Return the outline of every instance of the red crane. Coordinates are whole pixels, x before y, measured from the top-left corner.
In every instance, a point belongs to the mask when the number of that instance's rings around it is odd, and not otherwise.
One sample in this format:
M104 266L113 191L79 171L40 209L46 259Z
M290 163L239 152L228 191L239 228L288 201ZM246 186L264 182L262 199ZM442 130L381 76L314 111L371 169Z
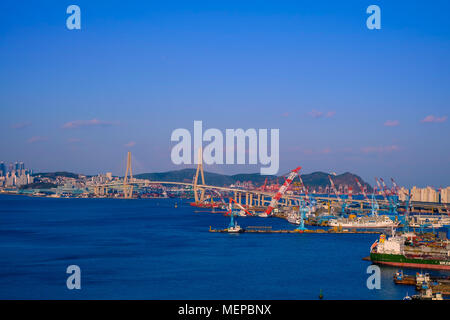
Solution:
M268 179L267 177L264 182L264 183L260 188L261 191L265 191L266 189L266 187Z
M380 180L382 183L384 192L387 197L389 194L388 189L387 191L387 187L383 179L381 177Z
M232 198L230 196L229 201L229 205L230 203L229 211L224 215L230 215L232 210L232 202L233 202L242 210L244 210L244 212L251 216L253 215L241 205Z
M398 185L396 183L392 177L391 180L393 187L393 192L397 195L398 195L399 189Z
M366 193L362 185L359 180L355 177L355 180L358 186L361 190L362 194L364 195L364 199L369 201L369 198L368 198Z
M300 181L302 189L305 194L306 201L307 200L309 200L309 197L307 189L304 183L303 182L303 181L300 174L298 174L298 177Z
M298 172L301 168L300 166L295 169L291 171L291 172L287 178L274 197L273 197L271 202L266 210L266 215L270 215L272 211L277 204L279 200L284 194L295 177L298 173Z
M328 176L331 186L332 189L337 198L340 199L339 194L336 188L335 187L334 183L330 175L328 175Z
M375 179L379 189L382 193L384 200L388 201L387 200L386 195L378 179L378 178L375 177Z

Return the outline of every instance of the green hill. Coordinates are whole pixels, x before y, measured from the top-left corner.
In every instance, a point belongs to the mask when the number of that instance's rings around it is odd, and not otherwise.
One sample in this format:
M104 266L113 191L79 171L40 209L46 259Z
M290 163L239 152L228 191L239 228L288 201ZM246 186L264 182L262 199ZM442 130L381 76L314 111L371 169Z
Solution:
M53 179L59 176L62 177L74 178L76 179L80 176L77 174L69 172L64 172L64 171L62 172L54 172L40 173L36 173L32 175L34 176L38 176L42 177L51 178Z
M277 178L280 184L284 182L283 178L275 176L265 176L258 173L246 174L226 175L204 171L206 185L207 184L220 186L229 185L237 182L250 181L256 185L262 185L267 177L268 184L276 182ZM196 169L183 169L179 170L155 173L145 173L133 176L139 179L146 179L160 181L192 182L196 171ZM359 192L360 190L355 181L355 177L360 181L362 185L366 185L368 192L372 192L372 187L358 176L348 172L339 175L331 176L336 186L341 185L339 184L352 186L355 192ZM329 173L319 172L313 172L315 173L301 175L305 185L313 187L325 187L330 184L328 177Z

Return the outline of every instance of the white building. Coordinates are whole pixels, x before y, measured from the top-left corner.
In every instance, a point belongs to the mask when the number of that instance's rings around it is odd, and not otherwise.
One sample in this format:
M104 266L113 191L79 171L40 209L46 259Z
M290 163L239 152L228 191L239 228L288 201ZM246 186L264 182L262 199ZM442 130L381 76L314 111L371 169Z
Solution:
M425 188L419 188L414 186L411 190L412 201L425 202L433 202L437 203L441 200L441 203L450 203L450 187L444 188L439 191L436 190L432 187L428 186ZM406 194L410 193L406 188L402 187L399 190L399 200L404 201L406 200Z
M450 187L445 187L447 188L442 188L440 192L441 203L450 203Z

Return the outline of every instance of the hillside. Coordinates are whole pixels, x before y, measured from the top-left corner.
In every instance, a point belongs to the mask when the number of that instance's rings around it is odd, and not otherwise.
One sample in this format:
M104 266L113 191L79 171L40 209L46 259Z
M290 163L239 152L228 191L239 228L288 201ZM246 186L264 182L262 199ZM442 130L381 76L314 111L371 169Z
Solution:
M271 176L264 176L257 173L244 174L226 175L204 171L206 185L226 186L238 182L249 181L258 186L263 184L267 178L269 184L279 182L280 184L284 182L283 177ZM146 179L155 181L192 182L196 169L192 168L164 172L144 173L133 176L139 179ZM339 175L331 176L337 188L340 184L352 186L354 191L359 194L360 190L355 181L355 177L360 181L362 185L366 185L368 192L372 192L372 187L358 176L349 172L344 173ZM320 172L313 172L313 173L301 175L305 185L312 187L325 187L329 185L328 173ZM58 176L74 178L79 178L78 174L67 172L53 172L49 173L38 173L33 175L42 177L55 178Z
M44 173L36 173L32 175L34 176L38 176L43 177L50 178L54 179L59 176L62 177L75 178L76 180L79 176L79 175L74 173L68 172L48 172Z
M277 177L273 176L262 176L256 173L252 174L247 174L225 175L205 171L204 174L206 183L208 184L221 186L225 185L229 185L238 181L251 181L256 184L262 184L266 178L275 181ZM183 170L170 171L166 172L154 173L146 173L135 175L134 177L141 179L157 180L162 181L169 181L192 182L194 176L196 172L196 169L181 169Z
M238 181L251 181L256 185L262 185L267 177L268 183L272 183L276 182L277 178L276 176L263 176L258 173L248 174L224 175L216 173L204 172L205 176L205 180L207 184L220 186L229 185L237 182ZM155 173L146 173L135 175L135 178L164 181L169 181L192 182L196 169L184 169L180 170ZM341 185L339 184L352 186L356 193L360 191L360 190L355 181L355 177L360 181L362 185L366 185L368 192L372 192L372 187L358 176L348 172L339 175L331 176L336 186ZM329 184L328 173L320 172L316 172L309 174L302 174L302 178L305 184L305 185L313 187L325 187ZM285 180L279 177L279 183L281 183Z
M36 182L38 183L33 183L20 186L20 189L24 190L25 189L47 189L56 188L57 186L56 184L50 183Z

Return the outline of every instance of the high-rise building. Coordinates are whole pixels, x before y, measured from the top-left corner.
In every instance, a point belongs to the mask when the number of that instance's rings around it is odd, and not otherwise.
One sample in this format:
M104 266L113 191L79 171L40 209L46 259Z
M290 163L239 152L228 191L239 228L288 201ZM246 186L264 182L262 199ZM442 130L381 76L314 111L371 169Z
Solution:
M6 176L6 166L4 162L1 162L0 165L0 176Z
M450 203L450 187L445 187L447 188L442 188L440 191L440 199L441 203Z

